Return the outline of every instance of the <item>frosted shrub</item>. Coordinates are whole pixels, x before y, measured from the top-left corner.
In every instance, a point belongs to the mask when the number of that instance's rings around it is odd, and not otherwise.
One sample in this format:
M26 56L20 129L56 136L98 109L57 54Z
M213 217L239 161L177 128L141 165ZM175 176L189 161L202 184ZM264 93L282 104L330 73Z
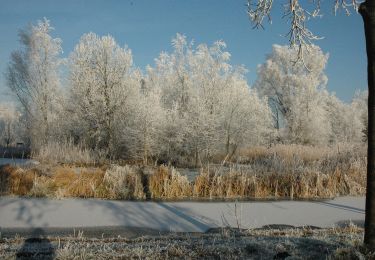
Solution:
M142 178L141 174L137 172L134 168L127 165L123 166L112 165L105 173L103 181L104 185L108 192L107 198L114 199L145 199L145 194L143 189Z
M86 149L81 146L74 145L72 141L60 142L62 143L54 142L50 142L40 148L39 151L33 154L33 158L41 162L54 163L58 163L81 164L94 164L97 160L92 150Z

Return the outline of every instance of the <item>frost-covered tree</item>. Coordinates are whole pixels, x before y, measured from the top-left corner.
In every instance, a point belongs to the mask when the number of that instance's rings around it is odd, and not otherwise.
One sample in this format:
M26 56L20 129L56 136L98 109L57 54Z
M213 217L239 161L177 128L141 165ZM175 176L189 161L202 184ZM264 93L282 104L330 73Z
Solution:
M189 105L186 110L188 119L186 139L189 141L189 150L193 152L194 156L195 165L204 161L210 160L211 156L218 151L218 144L221 140L219 135L220 125L220 115L222 111L221 102L222 94L226 87L232 87L227 83L232 72L232 67L229 63L230 54L225 50L226 44L222 41L216 41L211 47L204 44L198 45L191 53L188 65L190 69L188 79L191 90L189 98Z
M16 141L20 142L20 113L16 110L15 106L10 104L4 103L5 104L0 104L0 145L7 147L14 144Z
M162 53L156 61L156 67L149 71L153 83L160 87L162 104L166 112L166 117L174 118L166 121L164 132L175 142L169 142L164 154L171 154L170 151L175 151L183 157L194 158L192 162L196 165L209 160L216 153L224 150L227 154L234 153L239 144L257 143L259 138L268 126L260 121L267 122L268 109L258 97L256 93L251 91L244 78L245 69L233 67L229 64L230 54L225 50L226 46L224 42L218 41L211 46L201 44L194 48L193 43L188 43L185 36L179 34L171 41L174 48L172 53ZM178 129L177 133L174 129Z
M327 118L324 99L323 98L326 94L326 85L327 79L324 70L329 55L323 53L318 46L311 46L309 53L305 54L304 59L305 66L295 66L293 59L297 54L298 49L292 49L287 46L274 45L272 53L267 56L266 62L258 67L258 78L255 85L260 94L269 98L269 102L276 120L276 125L280 125L281 118L286 131L285 140L294 143L299 143L314 144L327 142L330 134L330 127Z
M132 111L133 106L135 102L134 98L139 82L139 78L136 73L133 73L132 56L131 50L126 47L122 48L117 44L113 37L107 36L100 37L93 33L89 33L82 36L79 42L70 56L69 69L69 80L71 88L71 101L73 106L72 110L78 125L80 125L79 129L74 129L75 135L84 139L87 144L92 148L105 151L108 156L113 156L116 148L121 145L122 130L126 127L126 119Z
M358 93L350 104L347 104L338 99L335 94L327 95L326 100L327 104L326 107L328 115L328 121L330 122L331 128L330 142L336 143L337 142L345 142L349 143L358 142L365 140L364 134L367 123L365 119L367 116L367 110L365 102L366 101L361 98L361 94Z
M60 38L53 38L50 34L53 29L47 19L42 20L35 25L31 25L25 29L20 31L19 35L22 46L21 50L15 51L11 54L11 58L6 72L7 84L12 91L23 108L26 118L26 125L30 136L32 147L36 149L47 142L53 134L53 123L55 120L56 105L58 101L59 75L59 67L61 63L60 55L62 52Z
M160 152L160 147L163 145L161 139L161 130L165 122L165 110L161 107L160 92L160 88L156 85L152 84L149 77L139 76L141 78L138 91L131 98L136 101L130 123L125 130L124 135L128 135L127 143L131 157L137 159L142 159L144 164L147 165L150 158L158 159L158 156Z
M181 117L179 112L177 106L168 109L164 109L165 115L164 123L161 127L160 144L160 152L159 156L162 162L170 164L177 164L186 156L185 141L184 129L182 128L185 124L185 120Z
M362 140L367 141L368 137L368 106L367 108L368 100L368 92L366 91L359 91L357 92L356 92L354 97L351 103L351 107L352 111L355 111L355 113L357 120L359 126L362 133Z
M235 72L228 81L229 87L225 88L221 96L221 111L220 115L221 131L221 140L224 140L225 144L225 153L230 157L242 146L248 146L265 143L266 140L268 140L272 130L272 123L271 112L267 103L267 98L261 99L258 96L256 90L250 89L240 70L240 73Z
M172 54L162 53L156 61L156 68L149 70L153 84L160 86L161 92L161 98L163 107L167 112L167 117L177 117L174 121L168 122L164 127L164 134L172 134L171 138L176 141L168 145L163 153L168 155L172 151L176 151L178 146L178 153L182 156L186 155L194 158L196 166L200 159L201 153L205 150L207 154L212 145L214 124L218 122L212 119L217 115L213 111L213 106L210 114L205 107L209 106L208 93L203 93L207 84L207 78L202 78L204 71L198 68L201 64L198 63L196 54L192 44L187 42L185 36L177 34L176 38L171 41L174 48ZM178 129L178 134L174 135L170 130L173 129ZM174 125L178 122L181 126ZM205 54L201 53L202 57Z

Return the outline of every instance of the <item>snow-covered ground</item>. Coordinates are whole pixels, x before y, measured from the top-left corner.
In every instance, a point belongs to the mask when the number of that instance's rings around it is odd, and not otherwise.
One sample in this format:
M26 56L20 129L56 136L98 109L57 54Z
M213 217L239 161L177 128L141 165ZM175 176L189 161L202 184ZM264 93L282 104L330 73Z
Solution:
M89 199L66 199L60 200L10 197L0 197L0 228L32 228L39 227L43 228L54 227L99 227L112 226L147 228L163 231L190 232L204 232L211 228L230 225L234 227L249 228L254 228L272 224L283 224L297 226L309 225L321 227L330 227L343 224L352 221L356 224L363 225L365 214L365 197L341 197L333 200L321 201L280 201L258 202L144 202L124 201L116 201Z

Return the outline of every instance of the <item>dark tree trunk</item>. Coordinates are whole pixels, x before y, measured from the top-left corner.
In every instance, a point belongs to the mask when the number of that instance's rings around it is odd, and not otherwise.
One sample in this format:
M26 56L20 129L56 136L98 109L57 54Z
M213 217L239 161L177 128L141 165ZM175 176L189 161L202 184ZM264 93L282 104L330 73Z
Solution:
M375 111L375 85L374 87L375 79L374 77L375 73L375 0L367 0L359 6L359 11L363 18L365 31L367 56L368 60L368 95L369 93L368 102L368 151L367 174L366 212L365 221L365 233L364 242L370 249L375 249L375 175L375 162L374 158L375 144L375 117L374 119Z

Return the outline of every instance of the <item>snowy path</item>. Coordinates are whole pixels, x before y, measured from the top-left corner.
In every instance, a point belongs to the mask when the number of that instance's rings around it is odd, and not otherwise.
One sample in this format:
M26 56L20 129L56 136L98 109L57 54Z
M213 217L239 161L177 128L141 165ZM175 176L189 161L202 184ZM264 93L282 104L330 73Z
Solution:
M204 232L210 228L228 225L236 227L237 223L235 215L235 204L230 202L146 202L114 201L87 199L65 199L61 200L41 199L32 199L9 197L0 197L0 229L19 228L84 227L99 227L112 226L150 229L162 231L193 232ZM365 203L364 197L342 197L334 200L315 202L293 201L247 202L237 202L237 218L242 228L253 228L271 224L284 224L296 226L309 225L324 227L330 227L350 221L363 226L365 213L364 209Z

